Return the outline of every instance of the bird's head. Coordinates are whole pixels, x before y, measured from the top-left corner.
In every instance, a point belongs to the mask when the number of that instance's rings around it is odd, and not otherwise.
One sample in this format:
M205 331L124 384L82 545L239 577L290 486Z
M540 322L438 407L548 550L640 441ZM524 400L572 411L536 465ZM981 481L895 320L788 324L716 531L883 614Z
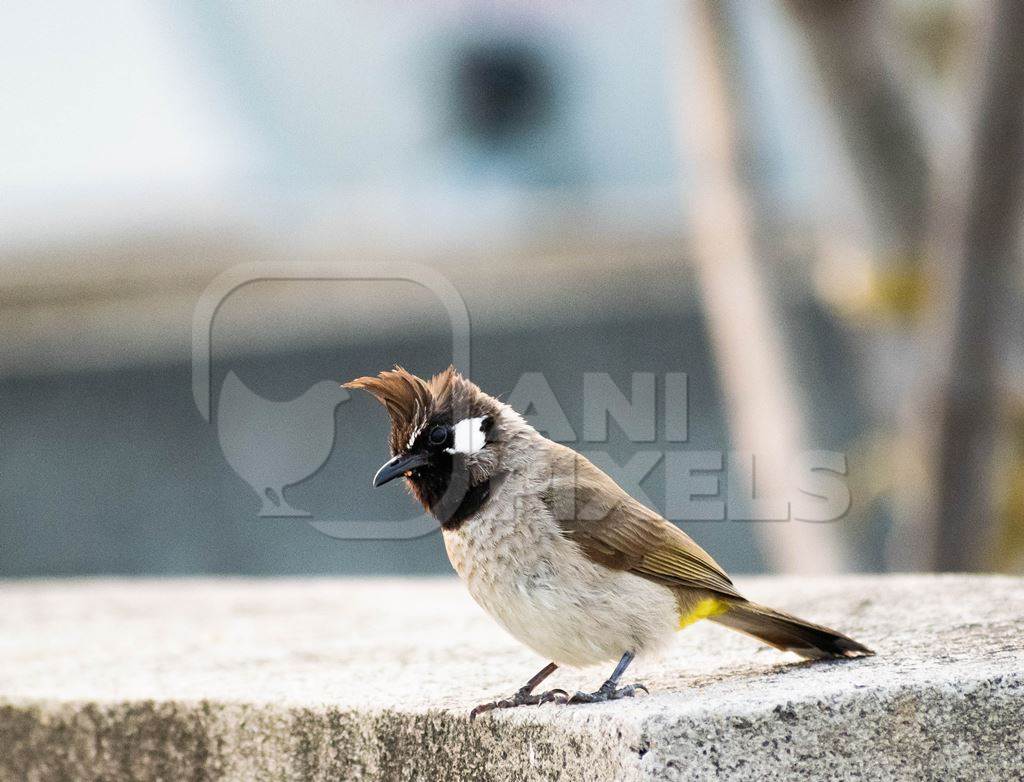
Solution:
M373 480L374 486L380 486L403 475L414 495L445 525L467 511L466 502L471 502L476 493L486 490L486 484L508 466L504 464L510 445L533 431L513 409L481 390L452 367L425 381L397 366L376 376L361 377L343 385L348 388L367 390L384 406L392 420L389 441L392 458L380 467Z

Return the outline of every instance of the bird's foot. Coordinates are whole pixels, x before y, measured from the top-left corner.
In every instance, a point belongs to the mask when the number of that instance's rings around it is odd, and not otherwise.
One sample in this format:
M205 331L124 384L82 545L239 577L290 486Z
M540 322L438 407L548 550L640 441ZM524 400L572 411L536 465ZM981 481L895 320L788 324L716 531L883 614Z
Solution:
M616 687L616 683L612 681L606 681L597 691L590 693L578 692L569 698L566 703L573 704L596 703L634 697L639 690L649 695L649 691L645 685L638 683L627 685L620 688Z
M470 720L474 719L480 714L493 710L511 708L529 705L538 705L551 702L555 703L559 702L566 703L569 697L566 691L559 689L554 689L539 693L533 693L525 688L521 688L510 698L498 700L476 706L470 713Z

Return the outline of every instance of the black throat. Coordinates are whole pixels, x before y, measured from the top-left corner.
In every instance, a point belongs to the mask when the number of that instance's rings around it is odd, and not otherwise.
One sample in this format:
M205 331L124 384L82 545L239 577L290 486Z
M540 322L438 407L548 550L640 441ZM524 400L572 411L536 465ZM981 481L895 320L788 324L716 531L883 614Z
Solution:
M414 476L411 480L413 491L445 530L456 530L469 518L478 512L490 497L494 488L500 480L500 475L475 483L471 483L469 471L457 461L452 460L438 469Z
M440 523L442 528L446 530L456 530L469 518L478 512L491 496L492 480L486 480L474 485L469 486L464 493L458 492L446 493L437 504L431 507L431 512Z

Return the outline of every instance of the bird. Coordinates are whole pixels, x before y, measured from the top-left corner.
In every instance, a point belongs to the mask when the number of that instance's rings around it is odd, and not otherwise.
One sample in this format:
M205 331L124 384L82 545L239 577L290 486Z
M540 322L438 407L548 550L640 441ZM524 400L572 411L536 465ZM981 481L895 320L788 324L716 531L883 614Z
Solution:
M278 402L263 398L247 387L234 371L229 371L222 384L218 400L217 423L219 440L225 457L232 469L249 484L261 499L260 517L309 517L309 513L291 506L284 498L283 489L312 476L323 466L333 450L335 438L335 408L350 396L336 381L325 380L315 383L296 399Z
M402 476L412 494L439 522L449 560L474 600L513 637L550 662L511 696L479 704L469 718L494 710L552 702L574 704L612 701L649 691L644 684L620 684L633 658L662 649L678 630L705 619L749 635L773 647L811 659L868 657L875 652L844 634L745 599L719 564L682 530L628 494L614 480L573 449L545 438L509 405L486 393L452 366L426 380L399 367L346 382L343 387L367 391L384 406L390 418L389 447L391 455L372 479L375 488ZM579 668L615 662L613 672L596 691L570 694L561 689L534 692L559 667Z

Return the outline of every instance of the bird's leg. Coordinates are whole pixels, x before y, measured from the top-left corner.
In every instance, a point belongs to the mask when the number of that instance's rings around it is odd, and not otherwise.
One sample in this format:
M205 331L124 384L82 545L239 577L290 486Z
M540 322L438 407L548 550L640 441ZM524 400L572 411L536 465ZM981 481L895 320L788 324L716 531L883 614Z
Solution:
M568 704L593 703L619 699L634 696L637 691L650 692L643 684L630 684L621 688L617 686L620 678L634 658L634 652L626 652L620 660L612 674L597 691L590 693L578 692L567 700Z
M480 714L491 710L509 708L525 705L536 705L568 698L568 693L560 689L554 689L540 693L534 695L533 690L557 669L557 665L551 662L536 674L510 698L477 705L470 713L471 720Z

